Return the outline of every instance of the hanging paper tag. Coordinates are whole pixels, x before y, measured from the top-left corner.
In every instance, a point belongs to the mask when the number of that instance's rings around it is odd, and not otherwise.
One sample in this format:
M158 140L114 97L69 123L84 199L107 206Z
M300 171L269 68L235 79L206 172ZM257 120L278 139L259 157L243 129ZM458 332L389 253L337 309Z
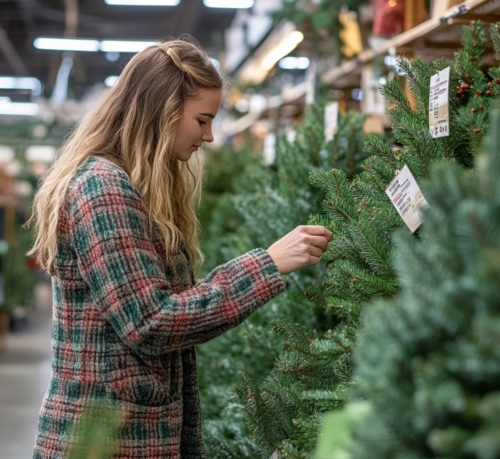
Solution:
M274 164L276 153L275 147L276 141L276 135L273 133L269 133L264 140L263 145L263 157L265 165L270 165Z
M432 137L437 138L449 136L449 89L450 67L448 67L431 77L430 84L429 109L429 126Z
M324 121L324 133L326 142L332 141L337 131L338 111L338 102L332 102L325 106Z
M421 210L429 206L428 205L416 181L406 164L399 173L393 180L386 189L386 193L389 197L406 224L412 233L421 225L422 221Z

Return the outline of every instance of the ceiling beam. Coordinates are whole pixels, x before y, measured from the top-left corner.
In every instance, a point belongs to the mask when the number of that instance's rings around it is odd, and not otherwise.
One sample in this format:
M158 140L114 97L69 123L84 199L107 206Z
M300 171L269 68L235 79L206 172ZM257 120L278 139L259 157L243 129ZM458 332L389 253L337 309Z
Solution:
M37 35L37 29L35 20L32 12L34 6L32 1L26 0L16 0L16 2L19 12L27 31L28 36L33 37Z
M46 20L57 22L66 23L66 12L62 10L58 10L49 8L44 8L40 7L35 13L37 17L42 18ZM98 26L107 26L112 25L113 21L106 20L99 17L78 13L78 20L81 24L95 27Z
M27 68L14 47L11 42L5 30L0 26L0 51L5 57L14 72L18 75L24 76L28 76L29 72Z

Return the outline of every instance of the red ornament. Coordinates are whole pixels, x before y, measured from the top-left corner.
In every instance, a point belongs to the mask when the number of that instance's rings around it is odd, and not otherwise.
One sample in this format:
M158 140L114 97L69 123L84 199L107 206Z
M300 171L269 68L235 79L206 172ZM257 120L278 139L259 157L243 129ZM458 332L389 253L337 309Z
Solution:
M381 36L389 38L395 35L401 34L404 30L404 0L378 0L375 9L375 16L373 28L373 35L377 36Z
M480 133L481 132L481 128L477 127L474 129L475 134L476 133Z
M477 109L476 108L472 108L471 111L472 113L476 113L477 111Z

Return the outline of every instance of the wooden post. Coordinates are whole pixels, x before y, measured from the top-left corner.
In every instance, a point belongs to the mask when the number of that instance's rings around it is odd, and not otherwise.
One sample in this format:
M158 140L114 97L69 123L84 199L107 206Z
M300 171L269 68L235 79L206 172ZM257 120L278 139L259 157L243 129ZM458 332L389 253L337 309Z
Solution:
M346 99L345 94L343 97L337 100L338 104L338 110L339 114L345 114L346 112Z
M10 318L9 314L4 313L0 313L0 351L5 350L7 347L7 339L9 331L9 328Z
M425 0L405 0L404 25L404 30L406 31L411 29L427 20L428 16L425 6ZM438 3L442 2L444 3L448 0L439 0Z

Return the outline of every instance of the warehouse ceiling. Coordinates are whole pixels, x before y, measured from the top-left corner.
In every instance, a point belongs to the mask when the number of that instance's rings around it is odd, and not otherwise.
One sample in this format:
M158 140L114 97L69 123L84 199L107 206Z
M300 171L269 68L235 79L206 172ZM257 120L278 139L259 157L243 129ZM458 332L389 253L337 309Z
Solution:
M50 96L54 86L63 55L61 51L38 50L32 44L37 37L63 38L68 37L99 39L162 41L185 34L193 35L204 48L216 52L221 50L224 30L229 27L235 13L233 9L208 8L203 5L203 0L181 0L177 6L127 6L109 5L103 0L0 0L0 76L29 76L38 78L44 86L46 96ZM129 53L122 53L109 56L102 52L78 52L73 55L74 62L70 83L70 96L80 98L94 85L104 82L108 76L118 75L133 55Z

